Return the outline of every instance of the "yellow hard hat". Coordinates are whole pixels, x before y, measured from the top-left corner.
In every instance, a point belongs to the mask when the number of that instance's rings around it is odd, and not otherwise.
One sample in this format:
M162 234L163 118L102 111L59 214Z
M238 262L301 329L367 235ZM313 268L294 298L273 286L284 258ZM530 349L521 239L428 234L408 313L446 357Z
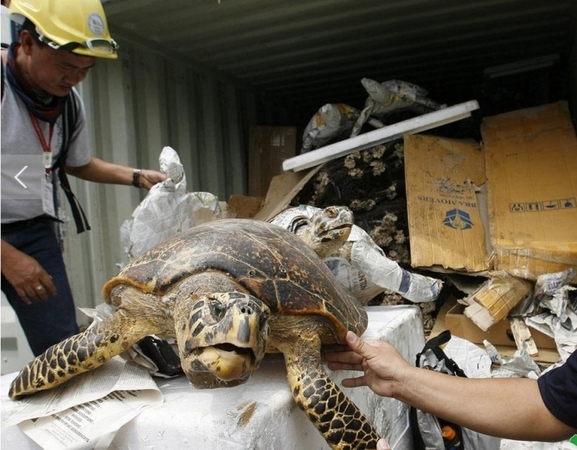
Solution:
M53 48L67 50L79 54L88 56L113 59L117 58L118 45L110 36L104 11L100 0L11 0L9 7L12 20L23 23L25 18L29 19L36 27L40 40Z

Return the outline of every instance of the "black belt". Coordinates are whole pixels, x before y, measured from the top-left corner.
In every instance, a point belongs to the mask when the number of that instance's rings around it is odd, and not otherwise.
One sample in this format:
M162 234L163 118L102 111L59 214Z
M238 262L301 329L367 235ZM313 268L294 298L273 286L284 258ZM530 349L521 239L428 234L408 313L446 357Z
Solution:
M29 228L35 225L40 224L63 223L59 220L47 215L43 215L34 218L18 221L7 223L1 223L1 229L2 233L6 232L19 231Z

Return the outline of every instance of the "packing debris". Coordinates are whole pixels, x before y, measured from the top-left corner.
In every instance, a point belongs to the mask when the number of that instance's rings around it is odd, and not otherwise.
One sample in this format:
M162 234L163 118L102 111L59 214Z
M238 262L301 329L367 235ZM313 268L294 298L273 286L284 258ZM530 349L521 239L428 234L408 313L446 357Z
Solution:
M417 303L434 301L440 293L442 286L441 280L410 272L404 269L396 262L386 257L385 253L371 238L368 233L358 226L354 224L347 242L339 252L324 259L325 264L329 267L341 284L362 304L367 305L373 298L387 289L396 292L409 301ZM289 230L293 230L296 224L303 224L322 208L307 205L301 205L297 207L287 209L268 221Z
M171 236L203 222L221 216L222 212L218 199L215 195L205 192L188 192L186 188L186 176L178 155L176 151L170 147L164 147L159 157L160 171L166 175L166 180L152 187L145 198L132 213L132 218L125 221L121 226L120 235L127 257L131 259Z

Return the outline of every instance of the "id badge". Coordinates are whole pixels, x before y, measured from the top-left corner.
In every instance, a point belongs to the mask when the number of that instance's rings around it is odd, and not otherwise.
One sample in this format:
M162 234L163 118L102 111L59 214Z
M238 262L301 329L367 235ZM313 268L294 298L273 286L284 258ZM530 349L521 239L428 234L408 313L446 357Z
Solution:
M47 214L53 217L56 217L56 214L54 204L54 192L52 180L50 175L43 176L42 191L42 195L43 211Z

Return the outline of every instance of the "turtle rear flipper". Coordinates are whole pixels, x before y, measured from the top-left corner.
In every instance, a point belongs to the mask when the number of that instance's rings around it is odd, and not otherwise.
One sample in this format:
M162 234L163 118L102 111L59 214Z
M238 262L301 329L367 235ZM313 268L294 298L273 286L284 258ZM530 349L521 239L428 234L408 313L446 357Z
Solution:
M79 374L96 368L133 345L139 340L150 333L141 327L136 327L123 314L115 313L115 314L89 328L85 331L62 341L52 346L25 366L11 383L8 395L11 399L15 400L40 391L50 389L61 384Z
M301 329L301 336L305 342L295 342L283 349L287 370L287 376L293 397L298 406L305 412L308 418L320 432L330 447L335 450L352 450L375 449L380 436L367 418L328 376L321 362L321 344L318 336L304 337Z

